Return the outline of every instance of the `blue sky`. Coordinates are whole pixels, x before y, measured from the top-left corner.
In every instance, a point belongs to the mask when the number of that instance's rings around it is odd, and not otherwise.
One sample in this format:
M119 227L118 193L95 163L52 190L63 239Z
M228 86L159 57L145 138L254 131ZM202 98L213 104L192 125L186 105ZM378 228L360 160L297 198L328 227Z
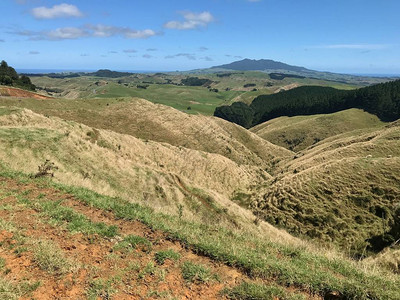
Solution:
M391 74L400 74L400 0L208 0L197 1L179 0L160 1L148 0L67 0L63 1L37 0L0 0L0 57L18 69L94 69L174 71L208 67L246 58L257 59L271 59L316 70L348 73Z

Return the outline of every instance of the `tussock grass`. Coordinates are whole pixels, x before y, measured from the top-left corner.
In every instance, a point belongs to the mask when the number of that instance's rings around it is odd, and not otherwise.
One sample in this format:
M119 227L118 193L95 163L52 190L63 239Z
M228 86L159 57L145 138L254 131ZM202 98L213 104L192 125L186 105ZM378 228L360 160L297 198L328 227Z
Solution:
M39 287L41 283L39 281L35 282L31 282L25 281L19 283L15 283L8 280L0 277L0 300L15 300L19 299L24 296L27 296L34 291Z
M213 279L215 279L215 274L212 274L211 270L205 266L200 264L192 263L194 262L187 261L182 264L181 269L183 278L187 281L194 283L204 283L209 281Z
M35 264L41 269L51 274L60 275L68 273L74 270L75 266L74 262L66 257L58 245L51 241L47 240L38 240L33 246L33 256Z
M124 237L122 241L115 245L114 248L116 250L130 251L134 249L140 248L144 251L146 252L150 252L152 248L152 243L148 240L146 238L134 235L129 235Z
M155 253L155 259L158 264L163 265L167 259L169 260L176 261L180 259L180 254L172 249L168 249L168 250L159 251Z

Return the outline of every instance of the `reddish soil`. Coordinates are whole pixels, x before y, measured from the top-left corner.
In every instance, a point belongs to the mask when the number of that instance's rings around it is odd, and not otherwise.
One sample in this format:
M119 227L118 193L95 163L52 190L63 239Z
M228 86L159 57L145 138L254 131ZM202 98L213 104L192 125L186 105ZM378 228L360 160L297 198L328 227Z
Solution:
M113 213L87 206L72 196L50 188L46 188L34 183L20 183L14 180L0 177L0 220L12 222L18 229L18 233L0 229L0 258L6 260L2 277L14 283L29 282L40 282L40 286L34 291L26 295L24 299L86 299L94 282L109 282L111 289L101 289L96 299L226 299L220 292L225 288L233 287L250 278L238 270L216 262L194 253L177 242L170 241L163 232L154 231L140 222L116 219ZM85 216L93 222L100 222L118 227L118 236L110 239L96 235L85 235L81 233L72 233L67 230L67 223L55 225L33 205L25 204L28 200L32 203L40 201L61 201L62 205L68 207ZM51 274L41 269L35 262L31 241L50 240L60 247L67 258L72 259L77 267L68 274ZM220 279L202 283L186 282L182 276L181 266L186 260L207 266ZM112 248L127 235L143 236L154 244L150 252L140 248L129 251L121 251ZM158 265L155 260L155 252L172 249L180 254L180 258L177 262L168 260L162 265ZM305 294L308 299L320 299L317 297ZM146 272L146 266L153 266L152 270ZM24 242L17 236L21 234L25 237ZM23 252L15 250L25 248Z
M0 218L17 225L23 235L32 239L44 239L53 241L62 249L66 256L77 262L78 269L66 275L59 275L49 274L35 265L33 254L26 244L27 251L18 254L14 251L19 247L26 247L17 243L13 233L6 231L0 231L0 257L5 260L8 273L5 278L14 282L25 280L33 282L40 281L41 285L27 299L32 297L36 299L81 299L86 298L91 282L98 280L114 280L112 299L158 299L161 295L183 299L223 299L220 293L223 288L238 284L246 277L238 271L216 263L204 257L198 256L183 247L178 243L167 240L163 233L153 231L141 223L114 219L112 213L91 208L79 202L69 195L62 194L55 190L40 188L32 184L22 185L12 180L0 178L0 183L3 191L16 191L23 194L25 198L35 200L39 194L44 194L46 200L64 200L63 205L68 206L83 214L95 222L101 222L119 227L120 238L105 239L99 236L86 236L80 233L71 234L62 226L53 226L48 223L48 219L37 211L22 204L18 204L17 197L9 196L0 201L0 205L13 208L0 210ZM213 281L198 284L186 282L182 277L180 265L186 261L191 261L205 265L221 278ZM144 252L141 248L128 253L113 250L113 246L124 236L131 234L145 237L153 243L153 249L149 252ZM178 262L166 261L164 265L157 265L154 259L154 255L157 251L171 249L179 253L181 257ZM138 276L149 263L153 263L156 271ZM109 299L105 291L99 298ZM129 271L128 266L135 266Z
M16 88L10 87L0 87L0 96L16 97L23 98L45 99L53 99L50 97L42 95L32 92Z

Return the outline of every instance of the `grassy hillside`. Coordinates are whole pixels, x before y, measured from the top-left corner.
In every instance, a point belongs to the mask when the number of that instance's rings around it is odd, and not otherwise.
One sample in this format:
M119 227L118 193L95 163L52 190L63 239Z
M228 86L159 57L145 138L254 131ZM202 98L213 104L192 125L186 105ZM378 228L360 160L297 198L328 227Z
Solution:
M148 299L182 297L201 299L323 299L339 297L343 299L399 299L398 278L366 264L351 262L332 253L325 256L319 249L298 245L294 241L284 242L283 236L274 237L245 230L233 230L213 224L209 225L186 221L178 217L157 213L150 209L130 202L97 194L87 190L58 184L42 178L36 179L3 168L0 175L1 214L1 265L6 271L0 274L0 287L7 299L41 296L85 297L91 299L103 298L114 299L137 297Z
M254 217L236 205L228 205L229 197L237 190L248 190L249 186L271 176L259 166L251 165L239 165L226 157L219 155L158 142L138 139L129 135L120 134L110 131L96 129L77 123L39 115L27 110L3 108L3 114L0 118L0 159L15 169L34 174L47 159L58 167L57 181L90 188L100 193L129 199L134 197L136 201L151 206L157 210L182 215L186 218L208 222L213 215L213 222L231 223L241 227Z
M300 152L291 161L282 161L277 169L277 176L268 182L251 196L250 204L255 212L273 224L287 228L291 232L308 236L339 245L349 254L359 256L382 250L400 238L399 233L400 212L399 207L400 157L399 146L400 134L398 121L381 127L361 129L328 138Z
M385 125L377 117L373 115L358 109L350 109L331 114L326 114L306 116L284 117L276 118L258 125L249 130L270 142L296 152L300 151L329 137L358 129L379 127Z
M131 135L142 139L168 143L172 145L219 154L224 156L242 165L257 165L271 170L275 158L291 155L291 152L268 142L241 127L217 118L210 117L189 115L163 105L153 104L142 99L81 99L77 100L57 99L40 101L33 99L22 99L18 100L4 98L0 100L0 105L25 107L38 113L50 116L55 116L65 119L83 123L91 127L111 130L119 133Z

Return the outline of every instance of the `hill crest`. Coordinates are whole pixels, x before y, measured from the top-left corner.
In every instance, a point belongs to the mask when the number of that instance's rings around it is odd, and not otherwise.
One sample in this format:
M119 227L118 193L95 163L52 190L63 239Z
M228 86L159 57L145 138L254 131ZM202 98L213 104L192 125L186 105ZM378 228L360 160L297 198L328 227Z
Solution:
M248 58L230 63L212 67L211 69L219 68L226 69L242 71L248 71L271 70L282 70L296 72L306 72L311 70L298 66L294 66L281 62L268 59L262 59L258 60L252 59L246 59Z

